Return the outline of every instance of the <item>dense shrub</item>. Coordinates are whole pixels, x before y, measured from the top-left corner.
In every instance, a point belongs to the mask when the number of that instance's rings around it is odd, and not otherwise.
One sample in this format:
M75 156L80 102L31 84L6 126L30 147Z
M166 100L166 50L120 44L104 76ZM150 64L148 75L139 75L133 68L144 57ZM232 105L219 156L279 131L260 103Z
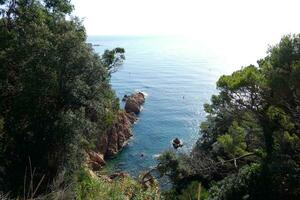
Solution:
M247 200L254 199L258 199L257 196L256 190L258 190L258 176L260 172L260 166L257 164L253 164L249 166L245 166L239 170L240 171L236 174L231 175L216 183L211 187L210 188L208 192L209 194L208 199L215 200L234 200L249 199Z
M81 170L78 174L78 179L77 184L75 189L76 195L76 199L81 200L102 200L106 199L125 200L129 199L136 200L143 200L147 199L152 200L156 200L160 199L157 187L149 188L144 188L140 183L133 179L128 176L122 177L112 181L108 181L104 178L98 177L91 177L85 170Z
M114 119L115 115L119 108L117 99L109 83L111 73L116 70L124 58L124 49L120 48L109 50L101 57L95 53L90 45L86 43L86 35L85 30L80 21L70 15L73 7L68 0L5 0L0 2L0 123L0 191L10 191L14 194L22 193L25 176L30 174L29 167L35 172L34 177L36 183L44 176L42 187L47 185L60 172L65 169L67 177L71 180L73 172L80 168L83 158L83 149L88 148L94 148L96 139L107 129Z
M300 194L300 161L299 157L300 149L300 60L300 35L289 35L283 37L279 44L270 48L266 57L258 61L258 67L250 65L228 75L222 75L216 84L220 94L212 96L210 105L205 103L204 107L208 117L201 125L201 135L191 154L187 156L185 166L179 168L184 169L188 168L193 173L187 173L184 177L182 173L178 173L178 166L173 163L179 163L182 156L163 157L163 167L170 170L162 173L170 177L178 194L178 186L183 187L196 180L202 182L205 187L209 189L209 199L297 199Z

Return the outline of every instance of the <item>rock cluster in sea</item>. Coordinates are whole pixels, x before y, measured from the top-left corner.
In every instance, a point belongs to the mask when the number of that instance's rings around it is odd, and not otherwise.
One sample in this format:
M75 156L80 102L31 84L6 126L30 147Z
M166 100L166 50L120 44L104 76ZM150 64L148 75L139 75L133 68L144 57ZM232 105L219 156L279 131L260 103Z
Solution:
M122 100L123 101L125 101L125 111L128 113L132 113L139 114L142 108L142 104L144 104L145 100L145 96L142 92L138 92L129 96L125 94Z
M117 114L117 118L113 124L103 133L102 132L98 142L97 148L97 152L91 151L86 152L87 156L86 161L87 164L90 169L96 171L101 169L105 164L105 159L116 155L125 146L132 135L131 128L133 124L138 120L136 115L140 113L142 108L142 105L145 101L145 95L141 92L137 92L131 95L125 95L123 99L125 102L125 111L121 111Z
M175 149L176 149L183 146L183 145L182 141L178 138L174 138L176 139L173 139L172 144Z

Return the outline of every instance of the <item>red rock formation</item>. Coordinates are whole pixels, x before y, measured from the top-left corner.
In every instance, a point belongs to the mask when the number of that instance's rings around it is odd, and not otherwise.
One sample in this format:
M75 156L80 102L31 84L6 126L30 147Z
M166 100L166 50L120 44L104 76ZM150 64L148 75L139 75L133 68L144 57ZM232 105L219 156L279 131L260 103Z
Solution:
M142 92L138 92L136 93L135 93L130 96L124 96L123 100L126 101L125 106L125 110L127 113L131 113L132 112L136 114L140 113L141 109L141 105L145 102L145 97L143 93Z
M132 135L131 130L131 128L133 124L137 119L135 115L133 114L128 113L124 112L120 112L116 121L111 127L109 130L108 130L101 136L98 147L100 153L101 152L106 157L110 157L116 155L127 143L127 142Z
M97 147L97 153L93 151L87 152L87 164L89 168L95 171L100 170L105 163L104 158L111 157L117 154L125 146L132 135L131 130L132 125L137 121L137 117L136 117L135 113L139 113L141 109L141 105L145 102L145 98L143 93L139 92L125 97L126 101L125 110L127 112L121 111L118 114L117 119L108 130L101 134ZM93 116L92 108L87 113Z

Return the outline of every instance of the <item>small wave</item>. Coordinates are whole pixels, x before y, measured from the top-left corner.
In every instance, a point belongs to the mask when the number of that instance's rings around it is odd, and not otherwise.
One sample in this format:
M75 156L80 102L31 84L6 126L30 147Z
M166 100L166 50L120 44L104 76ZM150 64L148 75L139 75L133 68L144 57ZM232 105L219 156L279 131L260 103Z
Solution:
M155 154L151 157L155 158L158 158L161 154Z
M144 91L142 91L138 89L136 89L135 92L141 92L145 97L146 99L148 95L149 94Z

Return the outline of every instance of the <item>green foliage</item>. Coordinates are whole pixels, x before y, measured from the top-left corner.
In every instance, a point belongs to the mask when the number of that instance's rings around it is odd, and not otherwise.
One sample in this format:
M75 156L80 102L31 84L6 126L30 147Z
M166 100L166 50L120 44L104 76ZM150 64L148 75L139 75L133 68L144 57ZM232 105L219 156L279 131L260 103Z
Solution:
M207 118L201 125L201 136L186 163L191 170L199 181L205 180L209 183L216 182L212 187L207 184L203 184L209 188L209 199L275 199L297 199L300 194L300 145L299 141L300 131L300 35L289 35L283 37L279 44L270 48L266 57L258 62L258 67L250 65L228 75L221 76L217 83L220 94L212 96L210 104L205 104L204 108L207 113ZM187 177L181 177L182 181L192 175L188 174ZM195 159L195 155L200 155L199 159ZM174 181L176 189L179 184ZM233 166L232 160L236 161ZM208 168L207 162L211 164ZM175 176L172 180L176 180Z
M224 148L225 152L229 154L232 157L240 156L246 153L245 131L242 127L239 126L237 122L234 121L232 125L229 127L228 131L229 132L224 135L218 137L217 140L220 145Z
M106 50L102 56L102 60L105 65L109 67L108 68L109 73L112 73L118 70L118 68L122 63L125 58L124 54L125 52L126 51L122 48L119 47L112 50Z
M106 178L96 177L92 177L84 170L78 171L78 180L75 189L76 199L81 200L101 200L105 199L120 200L125 200L129 199L134 200L146 200L144 199L154 200L159 199L159 195L156 188L143 188L141 184L129 177L120 178L111 182L104 179Z
M217 87L222 90L239 91L237 90L246 89L252 89L249 87L257 85L263 80L263 78L259 72L258 67L257 69L254 65L250 65L250 66L243 68L242 69L235 72L231 75L224 75L220 77L217 83Z
M212 200L236 200L249 199L247 200L254 199L259 199L256 194L257 185L255 185L258 179L257 174L259 174L260 170L260 166L257 164L252 164L252 165L241 168L237 174L231 175L227 177L221 181L217 183L213 184L213 186L209 189L208 194L209 194L207 199Z
M187 188L182 190L180 195L178 197L179 200L184 200L189 199L194 200L198 200L198 196L200 192L200 199L206 199L208 195L207 191L203 188L202 189L201 183L200 183L196 181L192 181L187 187Z
M167 151L163 153L163 154L159 156L158 160L159 164L157 167L157 169L161 175L166 175L167 173L169 180L170 178L173 183L179 183L184 177L188 176L191 172L189 167L183 157L171 151Z
M107 61L106 56L101 57L94 52L90 45L86 44L86 32L79 19L69 16L73 8L69 0L6 0L1 2L0 31L0 131L0 191L11 191L13 195L22 193L23 187L24 172L28 164L29 157L31 159L37 180L46 175L41 188L41 192L46 186L61 170L66 169L68 177L72 179L73 172L80 168L83 158L83 150L87 148L95 148L98 136L108 129L119 109L118 101L109 83L110 79L110 70L121 64L124 57L124 49L118 48L108 51L113 60Z
M164 192L163 194L163 198L167 199L178 200L198 200L199 195L200 193L200 199L205 200L203 199L207 199L208 195L208 192L200 185L202 184L196 181L192 181L186 188L182 188L180 192L179 193L175 190L173 189L169 191Z

